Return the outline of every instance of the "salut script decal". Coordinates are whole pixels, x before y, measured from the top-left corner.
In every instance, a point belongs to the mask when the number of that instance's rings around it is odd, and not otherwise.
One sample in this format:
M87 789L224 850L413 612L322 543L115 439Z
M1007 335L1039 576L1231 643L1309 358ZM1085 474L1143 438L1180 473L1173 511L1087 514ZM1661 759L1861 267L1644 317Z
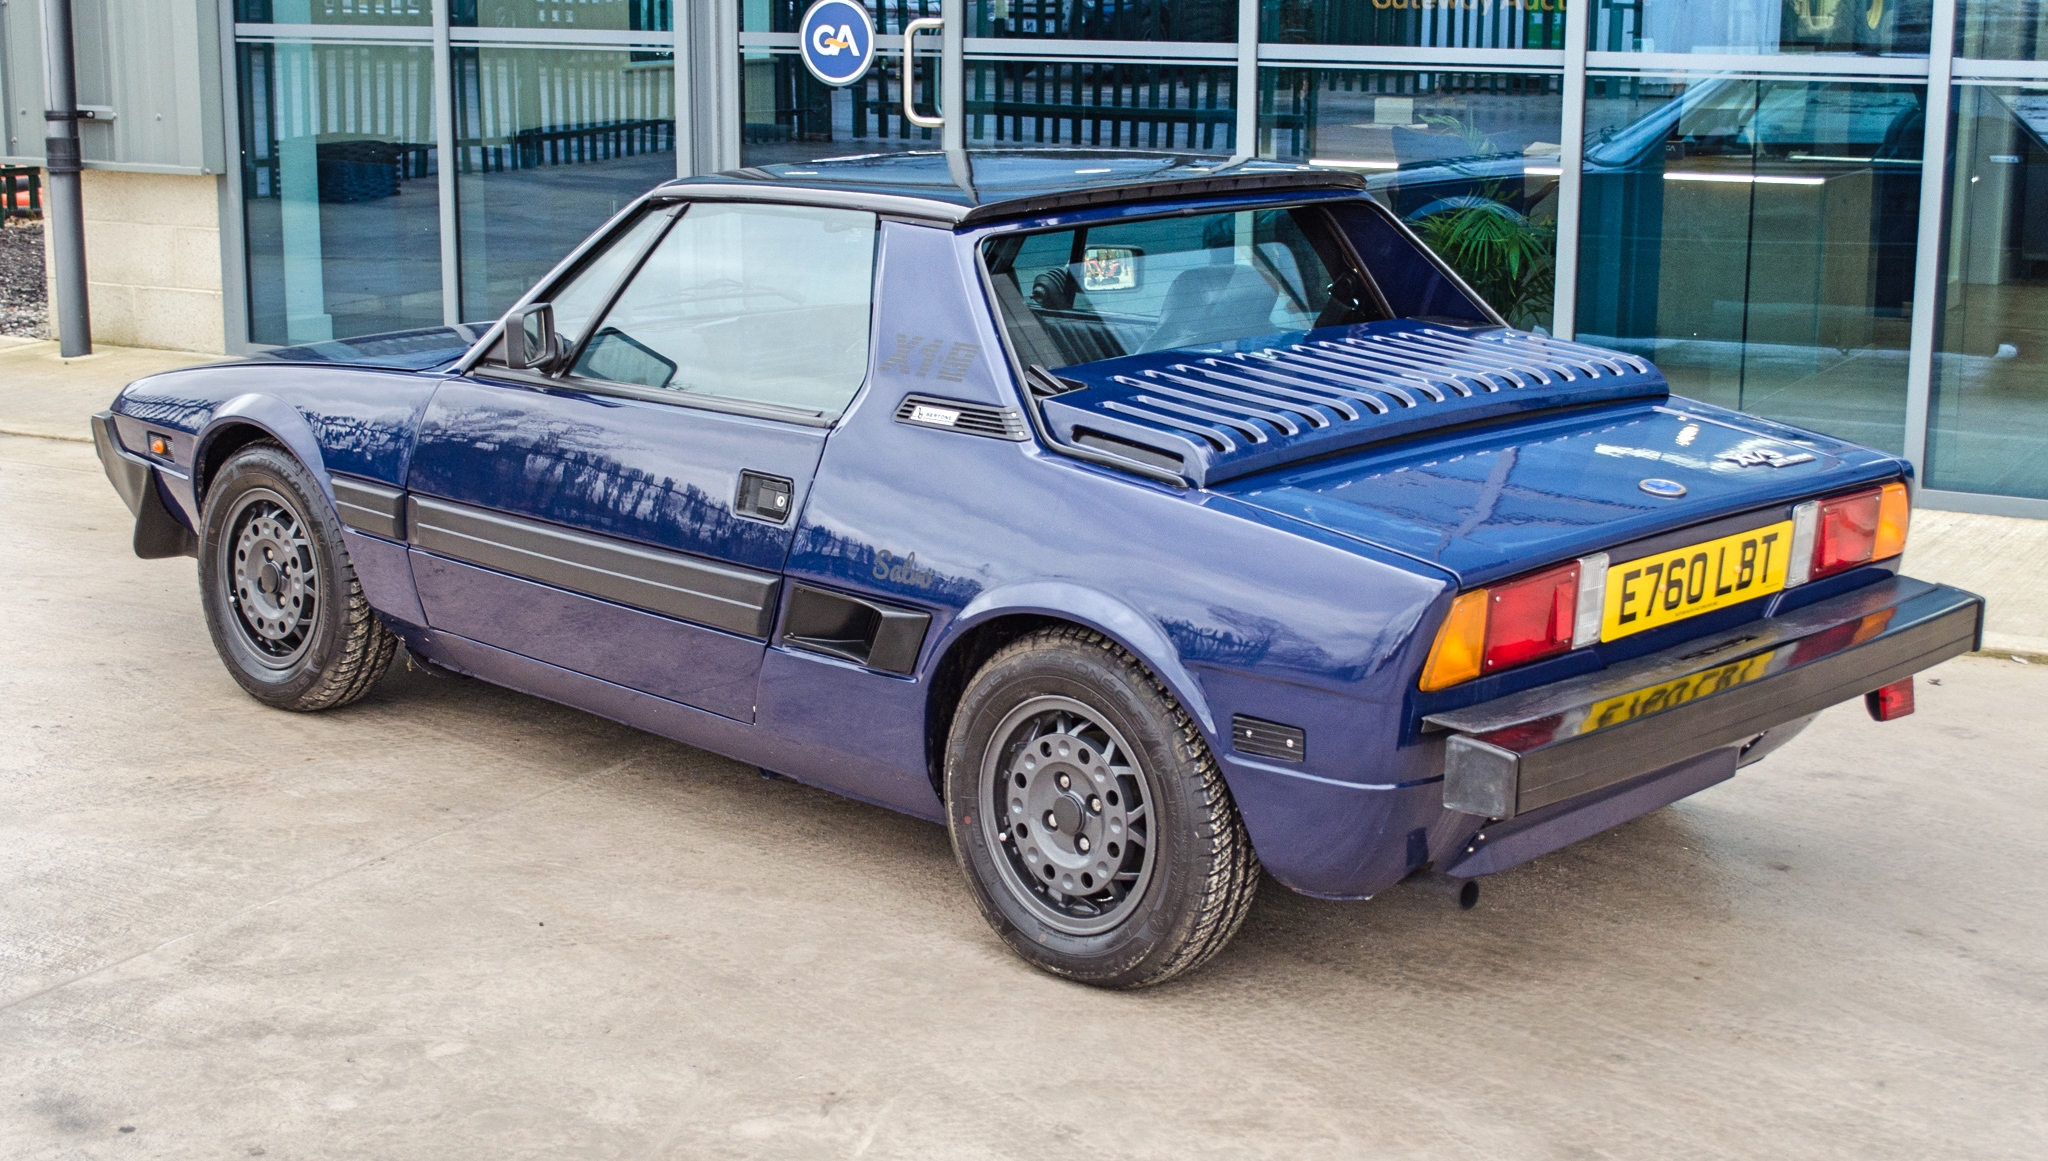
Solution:
M932 571L918 567L914 551L902 558L885 551L877 551L871 575L876 579L928 589L934 583L935 577Z
M946 340L898 333L895 337L895 352L879 366L882 371L896 371L920 377L931 375L935 367L937 380L960 382L979 354L979 344L958 341L947 344Z

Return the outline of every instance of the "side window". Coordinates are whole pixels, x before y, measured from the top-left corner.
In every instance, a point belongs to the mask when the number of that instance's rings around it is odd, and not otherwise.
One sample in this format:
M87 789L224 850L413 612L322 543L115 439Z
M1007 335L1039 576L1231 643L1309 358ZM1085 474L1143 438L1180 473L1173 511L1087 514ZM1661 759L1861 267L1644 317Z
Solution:
M656 206L642 215L609 245L553 291L551 302L556 330L566 349L580 341L597 312L602 309L607 296L656 234L673 216L673 207Z
M662 239L595 330L570 372L573 376L764 404L827 417L842 411L866 378L877 218L871 213L829 209L745 204L699 203L691 206Z
M1395 317L1447 321L1457 325L1487 325L1491 322L1485 310L1448 279L1381 211L1365 203L1341 203L1331 208L1332 216L1347 233L1362 260L1373 273Z
M984 244L988 268L1010 335L1026 361L1056 368L1151 352L1212 345L1383 318L1363 276L1355 269L1319 210L1289 208L1145 219L1024 235L997 235Z

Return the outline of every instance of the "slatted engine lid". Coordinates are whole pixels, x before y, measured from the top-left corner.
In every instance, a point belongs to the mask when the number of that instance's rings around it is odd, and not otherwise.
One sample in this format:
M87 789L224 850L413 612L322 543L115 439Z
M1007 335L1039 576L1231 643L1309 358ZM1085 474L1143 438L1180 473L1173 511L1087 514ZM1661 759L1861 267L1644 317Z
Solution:
M1656 368L1634 356L1527 332L1498 328L1468 330L1411 319L1313 330L1219 345L1140 354L1061 368L1058 377L1085 386L1042 400L1047 420L1059 438L1179 473L1201 487L1348 448L1503 415L1586 403L1665 398L1669 387Z

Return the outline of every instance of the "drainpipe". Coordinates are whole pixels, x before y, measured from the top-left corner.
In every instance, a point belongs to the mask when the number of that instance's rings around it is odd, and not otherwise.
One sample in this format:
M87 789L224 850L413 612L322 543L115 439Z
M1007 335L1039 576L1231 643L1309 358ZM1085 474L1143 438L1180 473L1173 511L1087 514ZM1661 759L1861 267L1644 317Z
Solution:
M42 0L46 120L45 165L49 185L45 202L54 262L60 354L67 358L92 354L87 290L85 246L82 216L81 159L77 120L71 0Z

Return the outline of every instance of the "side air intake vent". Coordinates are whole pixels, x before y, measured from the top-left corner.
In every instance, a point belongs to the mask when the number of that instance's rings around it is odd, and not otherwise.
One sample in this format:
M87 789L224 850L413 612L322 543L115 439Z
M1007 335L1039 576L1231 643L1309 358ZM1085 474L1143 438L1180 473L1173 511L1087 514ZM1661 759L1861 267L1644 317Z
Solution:
M895 413L896 422L1022 443L1029 436L1024 416L1018 410L917 394L905 396Z

